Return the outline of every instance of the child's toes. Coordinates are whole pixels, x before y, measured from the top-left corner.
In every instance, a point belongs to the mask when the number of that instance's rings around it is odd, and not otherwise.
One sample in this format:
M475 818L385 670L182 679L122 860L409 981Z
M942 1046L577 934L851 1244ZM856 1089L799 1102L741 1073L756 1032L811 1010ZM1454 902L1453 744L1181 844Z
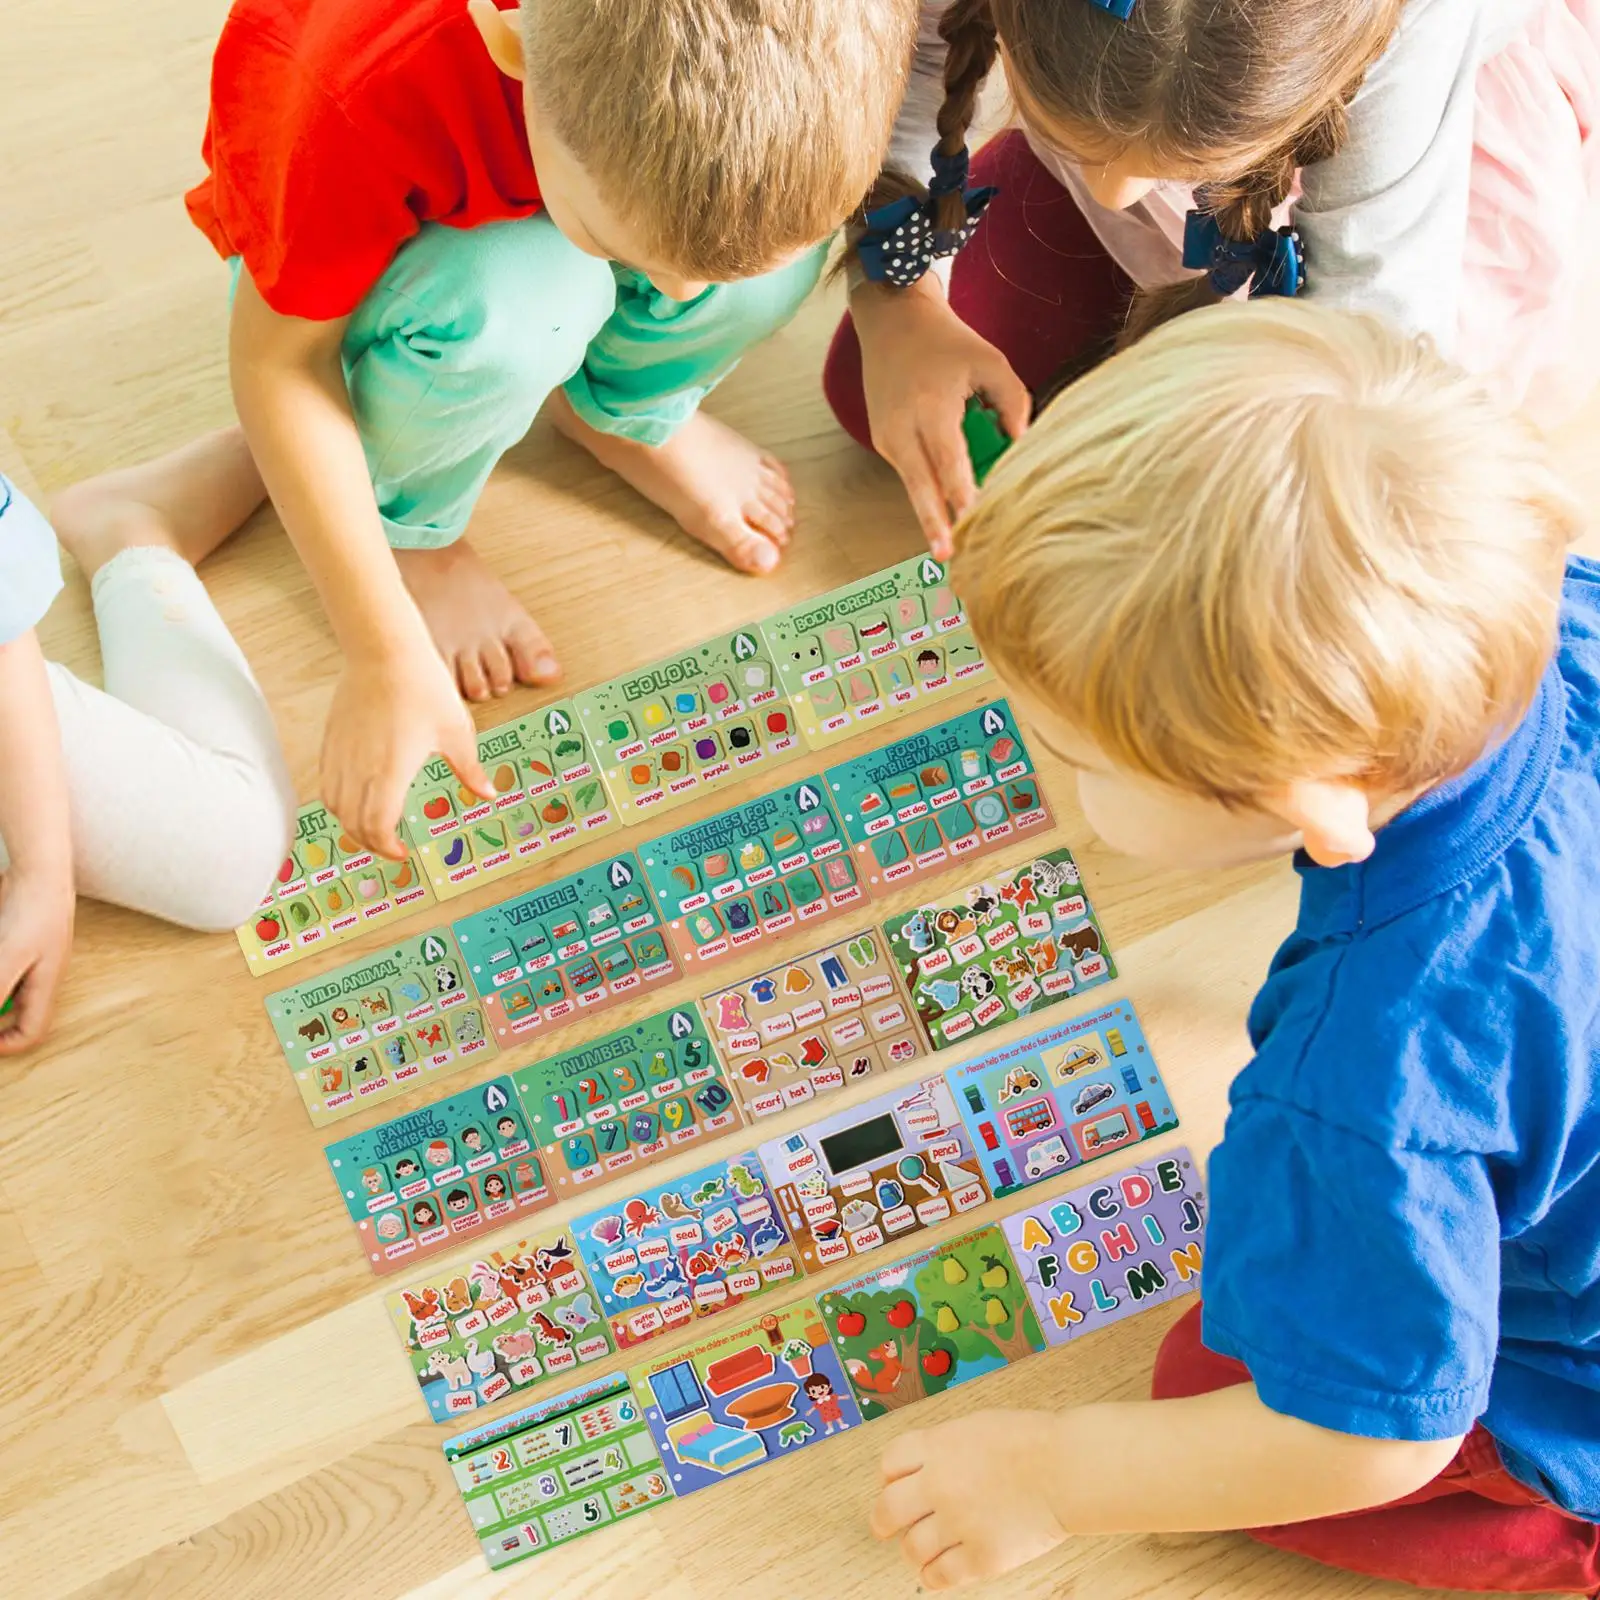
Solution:
M760 474L762 487L775 493L783 502L792 508L795 498L792 481L783 463L773 456L763 453L760 460Z
M490 692L497 697L508 693L514 682L513 666L508 649L498 640L490 639L485 642L480 651L480 660Z
M456 670L461 692L467 700L477 702L490 698L489 679L482 660L476 650L462 651L456 658Z
M516 679L528 685L542 685L552 683L560 677L561 668L547 636L530 617L521 617L507 633L505 641Z

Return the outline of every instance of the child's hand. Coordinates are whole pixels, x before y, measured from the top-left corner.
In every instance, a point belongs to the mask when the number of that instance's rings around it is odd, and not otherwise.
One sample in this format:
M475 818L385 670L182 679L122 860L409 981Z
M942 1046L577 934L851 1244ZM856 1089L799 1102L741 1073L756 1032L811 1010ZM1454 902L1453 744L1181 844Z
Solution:
M70 954L76 901L70 870L37 875L15 870L0 883L0 1005L9 997L11 1005L0 1017L0 1055L14 1055L41 1042L52 1020L58 988Z
M1004 1572L1047 1552L1067 1536L1048 1498L1048 1488L1071 1467L1061 1417L1045 1412L995 1410L905 1434L886 1449L881 1464L883 1484L869 1518L872 1533L880 1539L899 1537L903 1554L927 1590L945 1590Z
M965 325L950 307L939 286L926 277L909 290L890 290L866 284L852 296L851 307L862 349L865 396L874 447L899 472L934 556L947 560L952 549L951 525L972 505L978 491L961 425L968 396L980 393L997 412L1005 433L1015 440L1026 430L1032 408L1029 393L1002 353Z
M443 755L463 783L487 800L494 796L493 786L478 757L475 725L443 660L430 649L375 660L351 660L339 680L325 729L321 763L323 799L340 823L363 847L397 860L406 854L397 829L407 789L424 762L435 753Z

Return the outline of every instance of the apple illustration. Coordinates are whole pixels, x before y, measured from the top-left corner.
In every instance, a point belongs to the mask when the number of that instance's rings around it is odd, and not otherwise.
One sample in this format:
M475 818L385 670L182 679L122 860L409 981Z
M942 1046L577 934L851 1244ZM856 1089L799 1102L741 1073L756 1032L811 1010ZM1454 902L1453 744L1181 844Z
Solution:
M438 820L449 815L451 808L451 803L447 795L440 794L430 799L424 803L423 810L425 817L431 820Z
M837 1317L837 1329L841 1336L851 1338L858 1336L864 1332L866 1327L866 1316L857 1310L846 1310Z
M890 1326L902 1330L910 1327L916 1319L917 1311L915 1303L909 1299L902 1299L889 1308L885 1315L885 1319Z
M277 917L267 916L260 919L255 926L255 931L259 940L264 943L270 943L278 939L281 933L281 925Z
M937 1347L923 1354L921 1364L925 1373L934 1378L944 1377L952 1370L953 1360L948 1350Z

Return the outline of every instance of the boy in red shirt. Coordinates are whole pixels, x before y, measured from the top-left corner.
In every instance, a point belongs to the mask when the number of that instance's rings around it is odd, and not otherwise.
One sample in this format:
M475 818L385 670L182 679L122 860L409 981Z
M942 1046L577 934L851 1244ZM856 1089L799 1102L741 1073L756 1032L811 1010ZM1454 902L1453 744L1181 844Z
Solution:
M192 218L236 271L229 360L242 431L214 439L204 467L272 500L316 584L346 658L324 736L321 794L349 831L369 847L400 855L396 826L406 786L429 753L442 752L468 784L490 794L458 688L473 700L557 677L546 636L461 539L489 471L549 399L557 425L742 571L775 567L792 528L792 489L779 463L696 408L746 348L787 321L818 277L826 241L873 182L905 82L916 21L916 0L534 0L235 0L216 51L205 153L210 175L187 196ZM114 490L135 517L195 479L194 450L121 475Z

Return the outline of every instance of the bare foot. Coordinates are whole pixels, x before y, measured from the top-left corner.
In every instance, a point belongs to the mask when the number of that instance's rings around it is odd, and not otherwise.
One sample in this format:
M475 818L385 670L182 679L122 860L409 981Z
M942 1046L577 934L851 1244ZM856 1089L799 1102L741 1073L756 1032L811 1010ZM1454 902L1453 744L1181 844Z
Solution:
M560 677L560 668L548 639L529 614L463 539L440 549L403 549L394 551L401 574L428 625L436 646L455 673L461 691L468 700L480 701L507 693L515 682L537 685L552 683Z
M777 566L790 539L794 521L794 494L785 467L775 458L726 426L700 411L665 444L653 447L595 430L576 415L565 395L557 391L547 405L554 426L671 516L689 535L716 552L737 569L754 575L770 572Z
M265 498L265 489L241 429L234 427L217 431L152 461L86 480L65 490L53 503L51 518L59 538L89 579L121 550L137 547L168 547L195 566L213 551L255 511Z

